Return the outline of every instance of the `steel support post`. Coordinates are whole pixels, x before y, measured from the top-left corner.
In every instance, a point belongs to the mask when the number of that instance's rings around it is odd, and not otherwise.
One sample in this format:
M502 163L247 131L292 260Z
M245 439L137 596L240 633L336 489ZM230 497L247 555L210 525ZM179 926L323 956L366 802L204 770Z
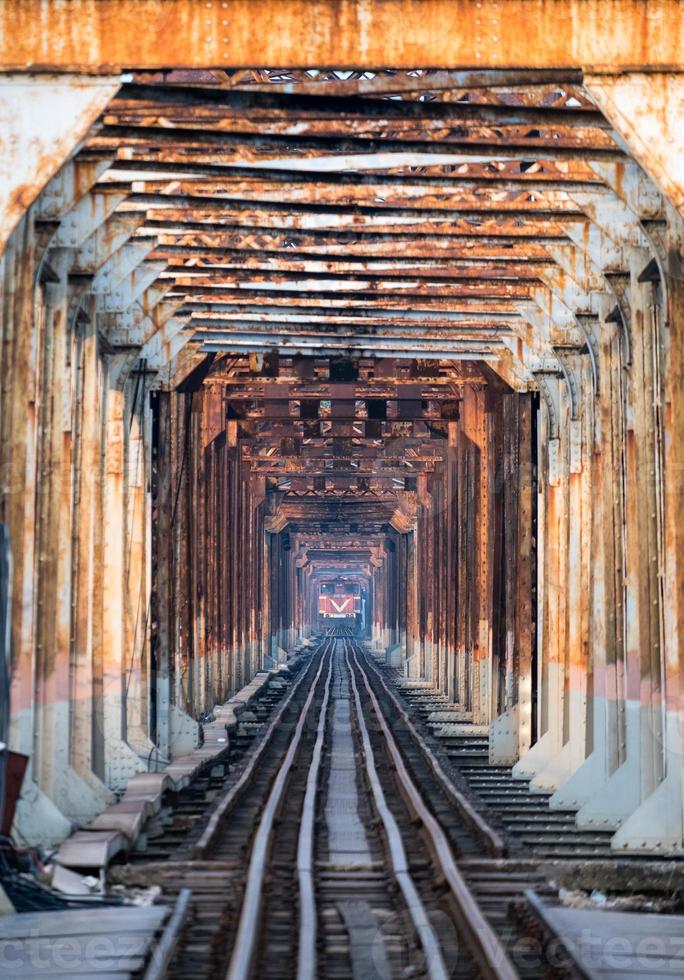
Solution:
M514 767L513 773L516 778L532 779L544 770L562 749L566 694L568 535L568 498L570 422L571 409L567 386L555 372L537 375L542 392L543 420L540 444L540 494L538 524L538 595L539 675L537 679L540 711L538 722L539 739Z
M567 516L565 520L567 539L567 558L561 582L565 620L562 631L565 647L558 650L558 662L562 664L563 683L562 712L558 718L561 728L559 749L536 774L531 784L532 789L543 791L555 790L577 770L586 757L587 679L589 668L589 614L591 535L591 494L592 478L591 453L593 426L593 392L589 358L575 349L562 351L557 352L563 368L568 397L567 434ZM555 713L562 705L550 704L551 714Z
M649 425L647 445L649 458L647 465L650 511L645 515L651 535L648 569L651 632L647 649L642 651L640 760L642 768L640 805L621 825L613 840L613 848L631 851L664 852L683 850L682 795L682 759L683 755L681 667L682 635L682 522L684 518L681 443L683 364L682 325L684 321L684 292L682 270L684 251L684 222L675 208L667 207L666 249L660 257L665 281L640 283L640 304L635 318L642 337L643 355L649 369L645 410Z

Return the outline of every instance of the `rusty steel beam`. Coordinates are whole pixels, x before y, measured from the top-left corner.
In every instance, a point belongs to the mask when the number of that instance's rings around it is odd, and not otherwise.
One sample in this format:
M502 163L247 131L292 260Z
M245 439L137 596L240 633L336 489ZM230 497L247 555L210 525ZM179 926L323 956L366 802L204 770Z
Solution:
M200 314L186 322L185 329L193 332L196 338L217 339L221 336L235 335L269 337L285 336L318 338L323 342L347 339L397 338L413 343L421 340L452 339L477 340L481 338L496 339L514 334L517 323L514 317L507 315L507 319L483 314L480 318L463 314L464 324L458 325L424 316L417 321L398 317L387 319L372 316L355 318L348 316L313 317L301 316L265 318L252 315L231 317L218 315L212 318Z
M538 213L505 213L493 218L478 214L473 218L462 217L453 219L446 230L431 231L405 230L398 226L381 231L322 229L319 234L313 229L284 229L279 232L265 228L215 228L201 225L184 228L181 223L176 232L166 230L162 222L158 227L149 226L146 231L147 237L156 237L160 251L179 246L188 249L220 249L224 253L243 247L257 251L276 250L284 260L289 256L281 251L284 243L297 256L297 250L307 253L311 258L331 252L340 261L344 257L335 253L341 250L355 256L374 246L371 255L383 254L382 244L392 248L401 245L404 256L411 242L415 242L414 257L420 257L429 244L442 249L463 243L489 239L534 238L538 241L566 239L563 220L585 221L584 215L578 211L562 214L557 218L549 211ZM406 259L396 259L406 265Z
M366 314L357 316L347 313L325 315L318 313L310 316L305 313L299 314L232 314L199 312L186 321L185 329L194 331L198 334L248 333L252 331L256 335L282 334L319 336L322 341L354 335L366 337L394 336L416 341L421 338L456 337L461 333L467 338L493 335L506 336L519 325L515 314L479 313L430 314L423 311L415 318L408 311L404 316L391 310L386 317L379 311L375 313L369 310Z
M174 746L168 716L156 732L147 731L148 677L163 677L158 702L195 716L241 685L273 653L296 645L315 581L353 566L372 591L372 638L382 652L492 728L492 761L511 763L541 735L521 769L562 805L606 806L621 838L642 849L657 834L657 847L683 839L674 712L680 595L676 495L678 463L682 225L662 194L682 208L679 142L681 67L682 13L669 0L614 0L609 19L594 0L406 1L387 0L225 0L152 2L20 0L0 7L0 31L13 20L17 54L31 68L31 48L64 60L78 48L87 71L111 71L106 52L138 52L133 83L109 104L68 167L88 173L87 197L71 187L69 169L25 217L1 271L7 296L0 322L17 393L3 391L2 459L20 490L9 501L10 522L20 535L20 600L37 576L36 611L19 602L19 685L30 701L31 676L42 701L57 683L73 690L70 663L104 689L101 732L79 706L76 729L92 747L97 779L117 780L115 749L139 767L138 743ZM358 72L346 80L328 66L316 77L302 69L229 69L238 51L247 65L259 42L258 63L274 52L346 53L371 66L373 53L449 52L439 71ZM586 761L590 667L606 698L596 698L592 736L607 803L562 786ZM148 569L164 563L150 617L165 638L152 663L131 611L146 600ZM71 634L72 546L83 581L95 581L93 610L77 581L78 625ZM58 728L45 718L37 775L46 787L58 779L46 734ZM217 71L174 71L182 40L188 64L222 55ZM146 488L151 477L155 499L155 559L148 555ZM609 790L624 763L634 806ZM129 652L137 666L125 705L120 692ZM54 603L64 612L57 640L49 634ZM670 792L666 821L649 793ZM128 553L133 574L126 582L115 573ZM53 492L63 495L59 536ZM169 56L160 73L144 59ZM158 414L150 419L149 378ZM270 30L255 33L267 11ZM630 812L646 805L630 830ZM60 677L50 676L52 648Z
M322 461L311 460L309 465L305 465L298 460L285 458L278 463L261 460L247 461L253 474L271 479L307 480L311 481L330 480L329 488L344 489L346 498L358 500L375 500L374 479L391 481L391 496L388 482L384 495L380 499L386 502L392 501L395 507L397 500L396 495L397 491L404 492L406 478L416 479L418 475L439 473L440 461L419 463L411 467L402 466L400 461L389 460L375 473L375 464L366 461L357 468L349 466L333 469L326 467ZM313 491L304 498L299 495L297 499L318 499L323 491L317 492ZM369 486L359 486L359 481Z
M443 191L463 183L463 187L494 186L498 184L554 186L559 189L576 182L583 183L590 189L601 184L601 179L591 165L579 158L570 165L553 161L508 161L497 164L470 162L455 172L450 167L438 164L421 168L420 174L403 172L401 167L382 170L342 172L309 168L305 176L301 171L265 166L224 168L206 163L200 164L186 161L176 164L155 161L148 164L118 159L113 161L100 182L124 184L128 187L156 193L187 193L191 196L221 194L221 188L249 191L271 185L285 185L283 192L292 184L294 194L309 180L324 194L324 188L345 187L351 193L355 188L370 187L400 188ZM83 150L82 157L87 160L91 154Z
M352 0L228 0L199 4L191 0L71 0L19 0L0 6L0 67L5 70L50 69L100 72L106 69L192 67L240 68L250 64L300 67L305 49L307 66L353 68L389 65L402 68L436 64L444 68L586 68L619 70L633 67L675 69L683 65L684 12L677 0L621 0L611 5L609 18L603 0L507 0L506 5L486 0L478 6L467 0L370 0L362 5Z
M299 293L296 276L303 274L309 278L319 274L327 287L329 281L343 289L331 290L331 296L343 290L345 285L374 291L376 285L380 285L379 295L384 296L393 291L400 295L404 291L419 291L420 296L452 296L456 306L464 302L495 304L492 308L500 308L498 304L502 302L510 303L519 298L529 299L531 286L541 285L541 281L518 282L508 279L493 280L489 278L460 277L453 275L459 268L433 261L420 266L412 265L405 267L404 276L392 275L391 271L383 273L388 263L384 261L374 262L370 259L355 264L348 276L344 274L342 263L327 263L332 272L318 272L326 263L292 263L294 279L290 280L283 274L286 263L280 265L278 272L270 274L265 260L254 274L249 271L257 265L246 260L244 264L204 265L201 257L190 254L182 264L175 261L175 255L169 262L169 273L163 278L170 283L174 278L174 270L179 270L179 278L183 281L193 278L205 282L210 274L218 288L233 288L250 291L252 283L258 291L273 281L280 289L286 289L289 281L292 285L292 292ZM154 259L160 259L165 252L157 251ZM181 286L176 295L185 295ZM200 269L195 278L192 274L194 269ZM364 281L359 282L359 273L364 276ZM241 274L242 267L248 270Z
M510 311L517 309L513 297L521 291L512 291L508 299L498 283L489 297L481 283L442 277L431 280L424 276L399 275L392 277L313 272L302 274L295 272L290 276L282 272L248 272L241 274L236 270L226 270L225 266L213 267L200 266L194 275L192 265L180 266L171 263L159 279L170 281L169 295L187 297L201 295L210 300L212 294L229 297L236 302L253 302L255 297L267 299L273 304L287 303L288 297L296 296L300 305L324 301L334 305L347 300L352 305L358 300L371 305L381 302L389 307L403 305L415 298L432 307L448 301L453 310L491 310Z
M219 199L191 199L180 197L129 194L120 211L143 211L149 223L156 226L186 223L190 225L221 225L227 222L237 226L306 229L343 228L349 224L360 230L369 224L381 231L384 226L423 225L427 228L458 217L463 213L486 212L492 215L529 214L581 216L583 212L568 194L568 187L558 190L519 188L513 189L508 184L501 186L488 186L471 193L454 186L449 195L431 205L412 202L413 206L407 207L405 203L391 206L374 198L366 201L343 203L321 201L314 185L307 187L305 200L287 201L287 195L279 194L277 199L262 201L227 196ZM604 185L590 185L590 192L608 191ZM574 193L583 188L574 185L571 189Z
M353 455L360 458L374 455L384 451L389 453L401 451L407 456L397 457L415 460L440 458L446 449L441 444L445 438L430 440L428 431L423 433L410 436L388 434L383 441L362 436L336 437L334 441L346 443L341 446L333 445L333 440L322 437L307 437L299 441L293 440L302 456L312 458L319 455L318 450L324 450L328 455L345 459ZM274 449L283 452L283 440L280 436L269 439L268 433L259 432L258 428L250 437L239 437L245 457L262 458ZM427 420L419 420L425 423L425 428L429 428Z
M379 397L390 402L388 412L401 401L450 399L458 397L458 386L464 383L484 383L485 379L472 365L468 365L468 370L461 373L450 370L429 379L422 375L416 375L409 384L411 399L404 392L406 382L394 371L389 377L351 383L322 381L316 378L309 381L299 379L281 369L280 377L263 379L258 373L239 375L221 372L221 368L209 374L206 383L208 388L230 382L230 392L226 402L249 400L276 405L279 401L330 400L334 397L352 402L361 402ZM328 417L333 418L331 408Z
M314 332L259 331L254 329L247 329L242 332L237 330L195 331L192 336L195 341L211 347L240 350L256 346L263 349L274 350L281 348L285 354L290 348L305 349L315 356L317 343L328 350L344 351L365 348L374 350L377 356L382 356L387 350L414 351L416 357L440 357L444 354L469 352L474 359L479 352L487 354L501 349L507 336L504 332L479 334L475 332L461 336L447 333L413 337L396 332L375 333L368 330L360 334L333 334L322 337Z
M399 371L396 365L371 359L360 359L358 381L336 382L315 374L311 378L299 376L290 358L279 358L278 376L264 376L255 365L250 363L247 357L233 358L216 359L206 379L206 385L231 383L231 396L255 392L254 397L263 398L268 394L269 398L288 397L291 390L294 398L306 397L328 399L335 393L337 397L348 399L375 397L394 399L407 398L415 392L421 392L421 397L432 398L455 385L455 393L464 379L474 383L485 383L482 371L475 364L436 366L418 362L410 376ZM379 375L365 376L368 370L380 370Z
M313 328L326 332L326 326L331 329L370 325L377 326L403 326L410 332L438 327L468 330L499 323L503 331L518 319L517 312L503 312L489 309L459 311L426 309L422 308L392 309L379 304L375 307L352 308L343 302L333 309L295 305L287 306L273 306L268 303L246 305L216 302L186 301L180 307L178 315L191 315L190 326L227 329L232 325L271 325L280 329Z
M357 436L353 438L336 437L349 445L339 446L330 445L334 441L323 438L302 437L293 432L290 436L259 439L258 434L241 437L240 442L244 458L271 459L281 456L301 456L302 460L315 458L338 459L349 465L358 459L380 456L388 461L423 462L441 458L446 450L444 444L446 437L438 433L436 438L430 438L431 432L438 421L431 425L425 420L424 425L427 430L422 436L387 436L382 440Z
M336 351L343 355L345 351L368 350L373 352L370 356L394 356L390 352L397 351L404 355L411 350L418 357L440 359L452 353L461 355L468 351L475 360L479 351L486 355L506 348L507 334L490 334L480 337L475 333L461 337L448 335L413 339L409 336L389 333L377 334L367 332L359 335L333 335L323 338L315 334L274 331L267 333L247 330L243 333L236 331L197 331L193 336L194 342L203 344L207 349L234 351L238 353L248 351L254 347L263 350L277 350L280 346L284 355L293 350L305 350L312 356L317 356L316 343L330 352Z
M471 140L433 140L345 137L302 137L232 133L215 133L200 131L195 136L192 131L110 126L90 138L87 145L91 150L115 153L117 159L149 164L159 162L176 164L191 163L227 167L265 165L292 170L326 169L340 172L349 169L374 170L405 166L456 165L494 161L574 161L580 159L599 162L625 162L626 153L615 145L586 146L578 140L575 145L561 145L537 139L500 142L485 137Z
M319 86L316 93L300 94L295 86L284 92L276 85L269 90L247 91L236 89L224 89L214 86L186 88L177 84L156 85L136 83L124 85L109 105L105 116L117 119L127 115L148 119L157 113L168 122L177 114L179 118L206 114L214 124L225 118L265 118L270 121L293 116L309 119L334 119L343 127L367 119L378 119L383 122L408 120L422 124L437 121L491 123L495 125L576 126L609 129L610 125L597 109L584 105L559 107L555 106L503 105L497 106L463 102L393 100L330 95L327 85Z
M460 296L449 291L447 286L428 292L425 285L419 290L417 283L406 283L407 288L413 287L414 291L392 289L392 284L387 284L387 290L366 287L368 291L348 291L344 289L320 289L321 282L291 281L292 289L266 289L262 283L223 283L218 280L203 286L182 284L181 278L165 274L161 278L174 280L174 285L169 288L168 298L184 298L186 309L192 309L194 304L214 304L218 310L221 304L237 309L260 308L254 301L264 300L269 309L291 308L306 309L356 309L410 310L441 311L455 313L473 313L508 314L517 313L518 307L511 301L499 298L484 300L477 297ZM342 286L347 284L336 282L322 284Z
M489 200L505 194L531 192L552 193L557 200L559 192L605 193L608 187L588 165L576 165L563 172L545 171L539 168L513 174L495 171L481 176L423 177L371 174L313 173L304 181L301 173L270 171L265 175L253 170L248 178L235 175L235 168L211 179L201 175L196 178L186 175L178 179L171 176L165 179L132 172L129 179L115 165L102 175L100 184L127 195L129 204L143 206L219 207L261 204L284 203L292 205L313 202L340 207L368 206L382 213L388 208L400 208L410 213L415 208L449 208L454 200L468 191L471 201L479 197Z
M300 459L296 453L286 453L274 443L274 447L278 448L277 464L273 457L266 457L253 453L243 453L243 459L248 460L256 466L270 467L281 463L286 459L289 465L295 460L298 468L305 472L320 472L338 476L342 473L349 473L362 477L364 469L373 468L376 456L382 459L378 466L378 473L383 473L389 469L401 469L406 476L406 471L418 470L424 467L434 467L435 463L443 462L445 453L436 453L431 456L426 454L411 456L407 458L377 447L373 449L369 447L367 452L359 451L358 455L350 452L348 456L333 456L320 452L315 452L307 446L307 452L302 454ZM331 459L335 460L335 466L327 470L323 462Z
M324 83L326 93L338 95L383 96L401 94L445 93L477 90L484 93L495 93L515 91L521 96L531 91L535 94L557 88L577 94L583 78L581 71L564 69L536 70L499 70L486 68L482 70L448 71L425 69L402 71L383 69L373 72L341 72L333 70L318 71L315 75L301 69L249 69L241 71L216 71L211 74L211 83L222 88L239 88L246 91L269 91L277 84L279 91L319 94ZM178 74L172 71L163 73L145 72L136 73L135 78L143 83L163 81L168 84L182 83ZM189 71L182 74L185 84L196 84L203 87L210 83L208 78Z
M352 261L356 258L385 258L400 249L404 258L398 268L406 267L409 259L467 259L460 247L454 248L450 235L461 236L465 233L466 219L432 232L426 231L424 227L388 229L387 234L363 231L338 233L334 229L331 234L293 231L285 229L279 233L266 229L232 229L188 225L185 230L182 225L168 232L163 225L154 228L148 224L140 228L136 239L156 238L156 248L152 257L156 259L168 255L171 248L182 249L191 255L195 250L219 249L229 260L235 251L253 259L255 254L283 250L278 257L283 262L318 257L329 260L344 261L343 252L349 257L347 261ZM537 258L537 262L550 265L554 262L548 254ZM528 220L528 230L533 233L534 222ZM508 228L501 228L502 235L510 235ZM525 259L517 259L523 265ZM454 270L455 277L460 266ZM544 234L543 226L539 231Z
M436 346L414 342L405 344L400 341L388 340L380 344L375 337L364 340L344 340L336 344L331 341L321 342L320 338L312 342L303 341L298 338L281 335L273 335L269 337L250 339L205 339L201 341L201 352L206 353L228 352L232 353L269 352L280 349L284 354L310 356L350 356L354 354L366 357L390 357L414 360L420 358L447 360L496 360L497 354L491 349L499 346L496 342L481 346L469 342L461 347L447 340Z

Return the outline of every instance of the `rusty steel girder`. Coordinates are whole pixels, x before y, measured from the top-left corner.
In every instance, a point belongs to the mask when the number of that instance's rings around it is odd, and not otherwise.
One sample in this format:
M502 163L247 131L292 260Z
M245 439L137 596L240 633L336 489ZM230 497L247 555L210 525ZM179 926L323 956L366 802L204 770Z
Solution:
M681 68L684 32L681 5L674 0L617 0L607 18L604 0L509 0L504 4L485 1L478 6L467 0L371 0L361 5L352 0L213 0L208 4L185 0L17 0L0 8L0 66L6 69L116 70L129 68L242 67L251 64L301 68L303 50L307 66L367 69L369 65L412 68L418 65L553 69L561 68L628 69L640 66L664 69Z
M68 756L86 785L120 789L148 754L178 753L194 733L194 719L303 639L316 586L344 572L369 591L368 637L389 662L438 690L491 730L491 762L513 765L588 828L610 826L621 846L668 851L684 845L679 724L684 578L682 571L682 145L682 7L665 1L598 0L419 0L267 0L17 2L0 5L0 69L30 71L28 79L5 74L0 82L36 89L49 127L36 135L27 113L5 96L2 112L16 151L4 161L2 372L2 512L17 537L16 695L24 742L36 718L35 778L43 791L71 806L57 763ZM85 689L73 712L69 747L63 745L53 695ZM50 118L50 84L72 94L65 124Z

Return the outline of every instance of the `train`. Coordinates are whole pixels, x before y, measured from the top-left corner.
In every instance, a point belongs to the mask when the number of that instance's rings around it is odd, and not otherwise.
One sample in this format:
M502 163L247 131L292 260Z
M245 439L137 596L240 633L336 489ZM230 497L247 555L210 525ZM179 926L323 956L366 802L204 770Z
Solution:
M336 581L322 583L320 588L318 612L321 625L356 628L360 622L362 609L361 602L361 592L358 584L338 580Z

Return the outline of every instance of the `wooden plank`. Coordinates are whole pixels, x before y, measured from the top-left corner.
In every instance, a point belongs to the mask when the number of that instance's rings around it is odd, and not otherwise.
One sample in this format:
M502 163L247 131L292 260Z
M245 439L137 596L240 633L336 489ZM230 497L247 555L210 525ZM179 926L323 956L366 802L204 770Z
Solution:
M669 980L673 977L680 977L683 975L681 970L676 972L664 972L661 970L644 972L644 967L638 964L631 968L627 966L622 967L618 970L607 971L601 970L599 975L601 980L624 980L631 977L637 980Z
M129 971L115 971L101 972L100 970L94 971L82 974L77 974L80 980L127 980L130 976ZM22 980L48 980L49 976L69 976L75 974L67 972L62 974L58 972L52 972L48 975L45 970L30 973L22 974Z
M684 936L684 916L593 909L551 908L546 912L551 921L557 922L564 928L577 929L587 927L606 935L624 934L631 936L655 936L672 937L680 939Z
M684 916L592 909L556 908L544 905L532 892L525 892L530 905L549 931L562 940L582 975L590 980L614 980L625 977L653 980L684 976Z
M0 917L0 940L33 937L95 935L111 933L156 931L169 913L168 907L159 906L151 907L88 909L24 914Z
M85 977L96 977L100 980L102 975L96 959L88 956L88 961L80 965L73 962L69 955L65 956L65 961L69 965L59 965L49 959L51 953L45 949L40 951L40 961L46 963L46 968L42 971L36 972L35 955L27 950L27 957L31 960L25 964L18 962L15 951L11 964L11 977L23 980L30 977L40 977L44 980L55 977L77 977L81 980ZM115 969L110 975L118 980L126 980L143 967L145 962L144 958L123 958L119 959L105 954L102 958L102 964Z
M165 905L146 908L91 909L40 913L11 916L0 920L0 963L11 963L11 975L22 980L31 980L35 977L77 977L81 980L95 976L100 980L125 980L143 969L156 934L170 911ZM187 910L187 896L183 892L159 947L161 951L151 962L161 964L161 972L149 976L162 978L171 954L179 926Z

